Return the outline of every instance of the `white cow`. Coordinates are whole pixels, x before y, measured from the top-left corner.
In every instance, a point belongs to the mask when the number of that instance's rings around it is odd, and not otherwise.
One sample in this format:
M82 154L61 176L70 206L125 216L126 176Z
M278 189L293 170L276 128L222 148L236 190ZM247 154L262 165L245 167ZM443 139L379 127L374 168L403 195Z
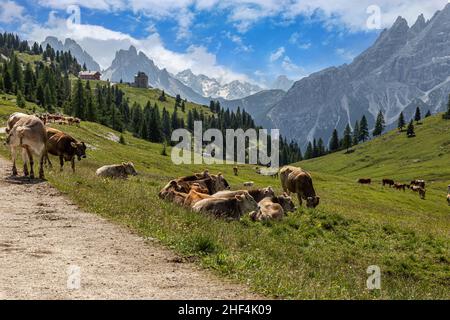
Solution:
M18 150L22 151L22 157L24 164L24 175L34 179L34 161L33 156L36 156L39 160L39 178L44 179L44 175L43 164L44 160L47 155L47 136L44 124L39 118L35 116L15 113L16 114L11 115L7 124L7 131L8 135L6 141L7 145L10 147L13 164L13 175L17 175L16 160ZM28 171L28 162L30 165L30 171Z

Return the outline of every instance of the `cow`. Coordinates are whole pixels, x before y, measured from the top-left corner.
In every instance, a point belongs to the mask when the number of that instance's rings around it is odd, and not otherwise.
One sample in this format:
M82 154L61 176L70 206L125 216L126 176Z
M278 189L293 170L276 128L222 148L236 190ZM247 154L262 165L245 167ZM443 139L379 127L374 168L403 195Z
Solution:
M408 189L409 187L409 185L405 184L396 183L393 185L394 189L398 190L402 190L405 191L407 187Z
M414 193L415 192L419 193L419 195L421 199L425 199L426 194L426 190L420 186L412 186L411 189Z
M364 184L370 185L372 181L370 178L361 178L359 179L358 179L357 183L365 185Z
M51 128L47 128L46 130L48 141L48 151L51 155L58 156L60 160L60 171L63 171L64 162L71 162L71 167L73 172L75 173L75 158L77 158L80 162L82 158L86 158L86 146L84 142L79 142L71 136L64 133L56 129ZM47 161L51 166L51 162L47 155Z
M423 180L412 180L410 184L410 186L418 186L424 189L425 189L425 181Z
M17 113L10 116L7 124L8 133L6 143L10 148L13 162L13 166L12 171L13 175L17 175L16 161L17 151L22 150L22 157L24 164L24 176L30 176L31 179L34 179L34 161L33 156L37 156L39 160L39 179L45 179L43 166L44 160L47 156L47 137L45 127L42 121L38 117L30 115L18 114ZM28 161L30 165L30 171L28 171Z
M221 173L217 175L208 175L205 179L191 180L194 176L186 178L181 178L175 180L182 191L182 192L189 193L192 184L196 183L208 189L208 194L211 195L215 194L217 192L224 190L228 190L230 187L228 183Z
M166 199L171 192L174 191L180 192L182 191L181 188L176 181L177 180L172 180L163 188L162 188L158 195L161 199Z
M125 162L119 165L107 165L100 168L96 170L96 175L100 177L111 178L121 178L125 179L126 178L130 175L136 176L138 174L137 173L132 162L129 162L125 163Z
M204 199L194 204L192 208L194 212L200 212L212 214L218 217L222 217L228 219L239 219L241 216L257 209L258 205L251 195L247 192L242 194L233 196L232 198L217 198L213 197L206 199Z
M238 176L238 168L236 165L234 168L233 166L233 171L235 176Z
M395 185L395 181L391 179L382 179L382 183L383 187L387 185L390 187L394 186Z
M223 191L213 194L213 197L218 198L231 198L237 195L241 195L247 193L257 202L258 202L267 197L274 197L275 195L274 191L271 186L266 188L260 189L247 190L227 191Z
M258 209L250 214L251 219L254 221L276 220L280 220L287 212L294 211L296 210L294 203L292 201L291 197L287 196L287 194L283 194L282 196L274 197L269 197L265 198L258 203Z
M320 198L316 193L314 189L311 175L307 172L299 168L291 166L286 166L281 169L280 174L281 184L284 192L288 194L293 193L297 194L298 201L300 206L302 205L302 199L306 200L306 206L309 208L315 208L319 204Z
M212 197L211 195L208 195L208 189L202 187L198 184L193 184L189 193L188 193L186 198L184 202L184 206L189 207L190 207L199 201L205 199Z

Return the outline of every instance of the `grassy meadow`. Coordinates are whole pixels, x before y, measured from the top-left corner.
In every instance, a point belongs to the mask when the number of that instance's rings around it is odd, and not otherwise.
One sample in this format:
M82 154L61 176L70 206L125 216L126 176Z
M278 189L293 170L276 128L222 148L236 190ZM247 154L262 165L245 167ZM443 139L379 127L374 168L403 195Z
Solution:
M256 187L272 186L281 193L279 180L255 174L255 166L241 165L238 178L233 175L233 166L220 165L173 165L169 156L161 156L162 146L139 140L124 132L125 146L107 139L109 133L120 134L98 124L83 122L80 128L73 126L56 126L89 145L88 158L77 163L77 173L73 175L68 164L64 171L59 173L58 162L54 157L54 169L46 172L48 181L64 193L85 210L101 215L149 239L157 239L186 258L224 277L247 285L253 290L270 298L297 299L450 299L450 208L446 202L446 188L450 181L450 122L435 116L425 120L422 125L416 127L417 138L407 139L404 133L391 132L374 140L356 147L352 153L342 152L296 164L312 172L316 190L321 197L321 204L315 209L301 208L279 222L254 223L247 216L238 221L228 222L190 211L159 199L157 193L170 179L208 169L213 173L223 172L233 189L241 189L244 181L254 181ZM140 175L121 181L99 179L94 175L97 167L124 161L133 161ZM384 177L406 182L420 177L428 181L426 200L421 200L418 195L409 191L396 191L380 185ZM381 267L381 290L370 291L366 289L367 269L371 264ZM17 108L5 104L0 98L0 118L2 122ZM356 183L356 178L369 177L375 180L371 186L361 186ZM3 157L9 157L9 151L1 144L0 153Z

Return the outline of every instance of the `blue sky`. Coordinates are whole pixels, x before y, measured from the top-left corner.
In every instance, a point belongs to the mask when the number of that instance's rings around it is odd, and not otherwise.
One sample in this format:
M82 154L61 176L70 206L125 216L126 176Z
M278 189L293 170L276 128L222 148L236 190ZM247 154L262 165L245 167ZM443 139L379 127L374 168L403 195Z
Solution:
M350 63L354 57L372 44L383 28L390 26L398 15L404 16L411 25L421 12L429 19L436 10L445 7L447 0L430 0L425 3L418 0L334 0L166 0L33 0L0 0L0 29L17 32L27 39L41 41L49 34L62 39L69 36L78 42L105 68L109 66L116 50L128 48L132 44L152 58L160 68L164 67L174 73L190 68L196 73L202 73L225 82L237 79L250 81L267 86L279 75L285 75L295 80L326 67ZM80 20L68 27L67 18L79 16L67 8L74 3L80 8ZM368 21L373 25L368 28Z

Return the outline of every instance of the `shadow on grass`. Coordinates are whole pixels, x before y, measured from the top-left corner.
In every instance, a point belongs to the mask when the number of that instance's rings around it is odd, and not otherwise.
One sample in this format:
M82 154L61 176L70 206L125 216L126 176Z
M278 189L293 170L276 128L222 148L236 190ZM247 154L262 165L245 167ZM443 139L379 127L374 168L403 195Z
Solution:
M26 185L33 185L40 184L46 182L48 180L36 178L32 179L28 176L17 176L12 175L5 177L3 180L11 184Z

